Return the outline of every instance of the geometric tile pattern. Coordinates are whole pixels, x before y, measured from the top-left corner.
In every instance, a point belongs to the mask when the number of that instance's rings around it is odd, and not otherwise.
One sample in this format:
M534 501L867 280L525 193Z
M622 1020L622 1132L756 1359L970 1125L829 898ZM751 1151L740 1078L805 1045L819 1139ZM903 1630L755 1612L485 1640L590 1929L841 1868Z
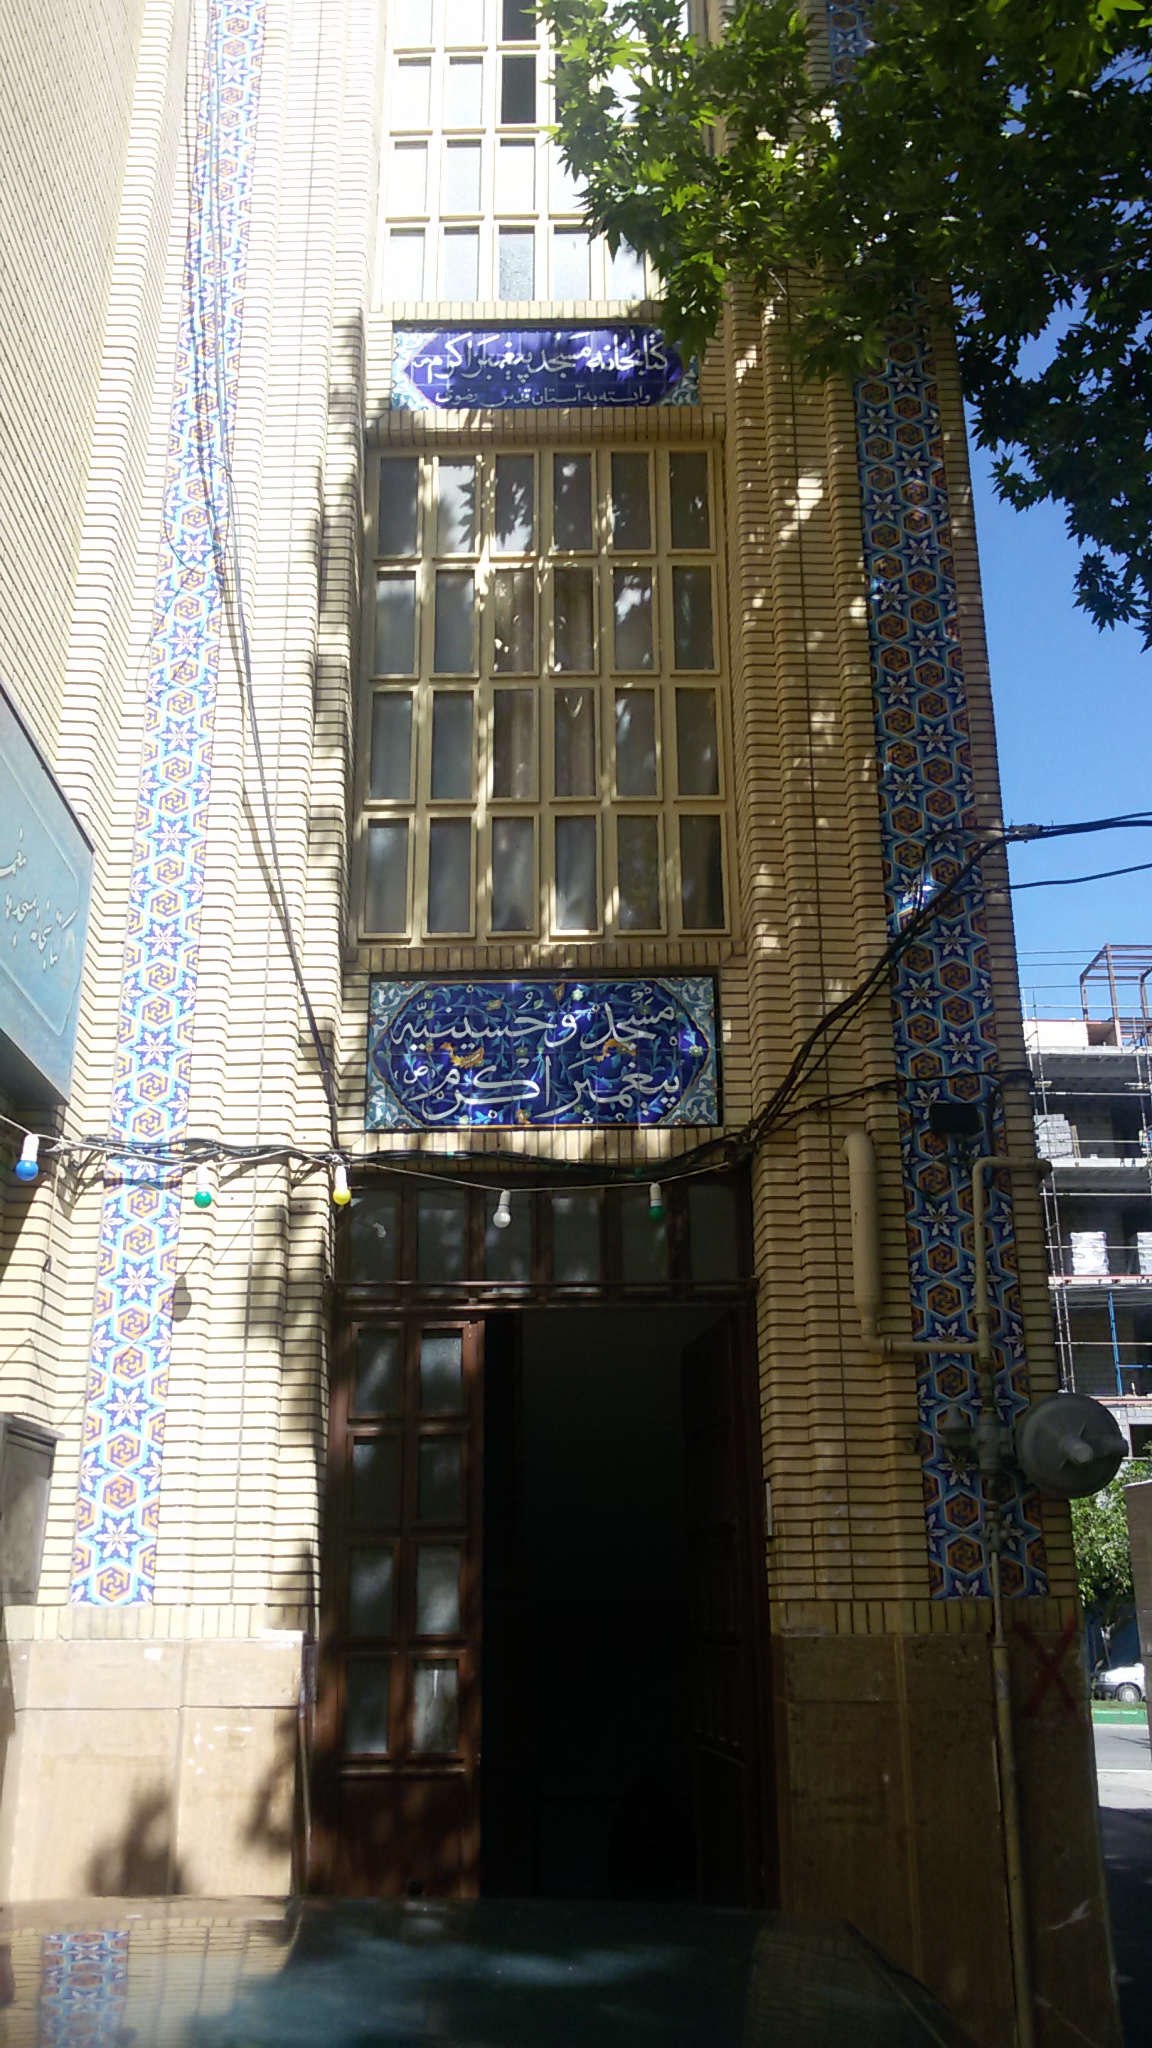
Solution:
M114 1139L163 1145L182 1138L186 1124L222 604L220 551L226 516L224 481L241 333L254 140L264 28L264 0L211 0L192 179L134 843L110 1130ZM165 1165L114 1151L108 1157L79 1488L71 1599L89 1605L151 1601L181 1195L179 1180Z
M912 317L892 322L883 365L857 382L854 392L887 908L893 937L909 909L948 882L969 855L976 826L966 696L959 642L948 494L930 332ZM895 965L891 988L894 1047L902 1085L900 1111L913 1332L917 1337L974 1338L974 1259L970 1171L954 1145L929 1133L926 1112L936 1098L978 1102L993 1110L991 1127L1001 1148L996 1034L979 868L965 882L957 906L940 913ZM952 1467L936 1427L941 1409L956 1402L976 1419L979 1393L972 1358L937 1353L921 1361L919 1397L931 1587L934 1597L988 1596L990 1589L985 1507L980 1479ZM1010 1422L1028 1403L1010 1188L993 1176L987 1211L989 1285L1000 1416ZM1004 1591L1032 1595L1048 1590L1036 1496L1004 1479ZM829 9L834 77L844 76L862 45L864 10L836 4Z
M129 1933L121 1931L45 1935L41 1951L41 1978L38 2011L37 2048L113 2048L126 2039L123 2024L128 1986Z

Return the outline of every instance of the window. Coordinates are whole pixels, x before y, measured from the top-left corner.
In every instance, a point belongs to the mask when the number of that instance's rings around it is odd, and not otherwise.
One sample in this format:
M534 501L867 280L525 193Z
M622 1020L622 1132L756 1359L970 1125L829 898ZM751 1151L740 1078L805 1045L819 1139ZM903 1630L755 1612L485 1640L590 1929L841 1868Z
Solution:
M509 55L500 58L501 72L499 121L506 125L523 125L534 124L536 120L536 59L530 56Z
M382 455L379 462L371 567L370 676L362 735L362 927L366 936L416 939L719 932L730 918L719 640L714 458L707 449L630 448Z

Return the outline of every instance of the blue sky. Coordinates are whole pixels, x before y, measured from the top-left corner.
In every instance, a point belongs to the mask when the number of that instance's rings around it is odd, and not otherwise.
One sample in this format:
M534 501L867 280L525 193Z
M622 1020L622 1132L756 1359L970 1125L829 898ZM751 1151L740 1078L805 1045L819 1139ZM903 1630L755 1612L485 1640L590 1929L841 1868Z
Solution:
M1072 584L1079 552L1064 531L1063 512L1050 504L1019 514L994 497L987 456L973 446L970 454L1006 822L1060 822L1152 808L1152 653L1144 653L1134 628L1100 632L1073 603ZM1012 897L1023 986L1034 987L1041 1014L1075 1014L1079 1007L1077 973L1105 942L1152 944L1152 876L1152 871L1071 888L1023 890ZM1010 862L1014 884L1045 876L1089 873L1152 859L1152 830L1127 830L1013 849Z

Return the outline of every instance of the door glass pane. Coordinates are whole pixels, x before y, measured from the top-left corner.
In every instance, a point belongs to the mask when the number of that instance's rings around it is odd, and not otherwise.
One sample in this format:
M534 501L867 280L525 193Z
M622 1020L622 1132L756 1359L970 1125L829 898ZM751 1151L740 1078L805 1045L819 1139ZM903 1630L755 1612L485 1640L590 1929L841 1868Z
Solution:
M708 456L698 451L678 451L669 455L672 547L706 549L711 545L708 497Z
M552 297L559 300L585 300L590 297L590 243L586 230L558 228L553 231L553 280Z
M429 127L431 66L427 58L416 60L402 60L397 67L397 84L394 126L400 129L421 129Z
M496 212L513 214L528 213L535 211L535 144L531 142L504 142L498 145L496 164Z
M400 1486L400 1440L394 1436L355 1440L352 1449L352 1523L359 1528L394 1524L399 1518Z
M502 0L501 28L503 41L536 41L536 19L534 9L523 0Z
M425 232L421 229L390 230L380 293L383 301L419 301L424 298Z
M523 674L533 672L535 664L534 573L531 569L496 570L492 581L494 614L494 668L497 673Z
M707 669L713 666L713 645L711 599L711 571L705 567L677 567L673 569L673 591L675 666L681 670Z
M595 691L588 689L562 689L554 692L555 793L557 797L584 797L596 794Z
M393 1630L393 1552L391 1546L352 1548L349 1555L349 1630L352 1635L391 1635Z
M472 920L471 863L471 823L467 818L434 819L429 825L427 930L431 933L469 933Z
M493 759L492 792L494 798L529 800L535 796L536 784L535 693L532 689L496 689L493 694Z
M387 1754L389 1746L389 1691L391 1662L390 1658L357 1658L348 1660L346 1667L345 1729L344 1744L346 1751L356 1754Z
M388 820L370 824L368 833L367 864L364 913L366 930L376 932L403 932L407 925L407 873L408 825L406 820Z
M534 124L536 119L536 69L534 56L506 56L501 59L501 100L499 117L502 124Z
M682 920L686 930L720 929L725 923L720 819L716 816L681 817L680 827Z
M445 214L475 213L480 212L481 144L477 142L449 142L445 147L443 165L443 181L441 193L441 212Z
M650 571L617 569L613 577L615 652L615 667L624 670L647 670L653 667L652 577Z
M501 553L524 553L533 549L535 536L534 459L530 456L497 455L496 463L495 548Z
M596 819L588 817L557 817L555 821L555 864L556 928L563 933L594 930L598 922L596 875Z
M531 1235L532 1199L528 1193L513 1194L510 1204L511 1222L503 1229L495 1228L493 1218L500 1198L496 1193L489 1191L486 1196L485 1215L485 1277L490 1280L510 1283L527 1284L531 1277Z
M447 300L471 302L478 298L479 275L479 231L470 228L445 230L443 241L442 275L440 296Z
M451 461L441 459L437 466L437 553L442 554L463 554L475 552L477 531L477 466L474 459Z
M647 551L651 546L651 529L649 495L649 459L646 453L612 454L611 463L612 493L612 527L613 547L622 550Z
M473 693L436 691L433 696L431 795L434 800L466 800L473 794Z
M440 570L436 572L436 593L434 666L437 673L470 673L473 668L474 577L472 571Z
M494 932L520 932L532 930L536 921L536 901L534 847L534 822L531 818L497 817L492 821L492 886L491 927Z
M445 0L445 39L448 46L478 44L484 42L484 11L483 0Z
M535 240L534 229L500 228L498 240L498 299L512 301L524 301L533 299L535 292L534 260Z
M394 215L423 214L426 210L427 176L427 143L395 143L392 152L388 211Z
M420 1407L423 1412L459 1412L463 1406L463 1338L460 1330L450 1331L426 1331L422 1333L420 1360ZM450 1200L456 1202L458 1240L454 1235L452 1245L445 1246L446 1234L441 1225L428 1239L430 1249L447 1248L453 1268L445 1277L463 1278L463 1212L465 1197L463 1191L446 1191ZM429 1191L428 1203L443 1203L445 1195ZM423 1237L424 1214L421 1210L420 1220Z
M418 551L417 522L418 496L418 461L414 457L382 460L380 471L378 521L378 552L383 555L405 557L414 556Z
M636 300L643 298L645 293L645 270L643 257L627 243L621 242L614 255L608 254L607 298L613 299Z
M414 1667L412 1750L417 1754L457 1752L459 1745L458 1669L455 1661L417 1662Z
M480 127L481 121L483 60L470 58L450 58L445 86L444 123L446 127Z
M598 1285L601 1275L600 1202L596 1192L580 1192L552 1195L552 1270L556 1285Z
M395 23L395 42L398 47L423 47L431 44L431 0L397 0Z
M593 572L591 568L558 568L554 572L555 668L561 671L591 672L594 668L593 591Z
M622 1274L625 1282L635 1284L666 1283L668 1276L668 1244L665 1216L653 1220L648 1214L648 1194L646 1189L628 1189L621 1194L621 1226Z
M617 693L615 702L616 724L616 794L628 797L655 796L657 789L655 725L655 693L650 690L632 690Z
M688 1188L688 1205L691 1273L694 1280L704 1282L735 1282L739 1276L739 1238L735 1191L730 1185L692 1181Z
M565 551L591 550L592 543L591 455L586 454L556 454L553 458L553 545L556 550Z
M419 1442L417 1517L423 1523L460 1522L464 1515L463 1473L463 1446L460 1437L424 1437Z
M399 1215L398 1196L382 1189L356 1192L349 1213L349 1276L352 1281L388 1281L395 1278L398 1246Z
M416 1633L423 1636L457 1634L460 1627L460 1582L461 1550L459 1545L419 1545L417 1551L416 1599Z
M619 816L617 820L618 924L622 931L658 929L661 924L659 825L657 818Z
M415 666L415 578L413 574L378 575L376 588L375 643L375 673L380 674L411 674Z
M714 692L678 689L676 696L678 787L681 796L713 796L719 794L719 772Z
M358 1332L355 1382L353 1398L353 1412L358 1415L378 1415L398 1411L402 1402L402 1354L400 1333L395 1330L363 1329ZM395 1205L397 1197L389 1196L389 1200Z
M407 801L410 794L411 776L412 700L410 691L380 692L373 697L368 797L375 801Z

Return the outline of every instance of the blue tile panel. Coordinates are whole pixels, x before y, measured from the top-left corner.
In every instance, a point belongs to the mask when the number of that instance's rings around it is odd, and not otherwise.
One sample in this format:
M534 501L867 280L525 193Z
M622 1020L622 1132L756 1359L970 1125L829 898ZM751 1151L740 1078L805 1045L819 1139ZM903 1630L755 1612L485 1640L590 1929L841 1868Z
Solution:
M372 980L370 991L366 1128L405 1130L470 1127L524 1128L715 1125L719 1122L714 982L706 976L655 979L450 982Z
M597 328L507 328L397 329L394 338L391 408L410 410L578 406L689 405L698 403L696 362L685 365L678 351L657 328L634 326Z
M37 2048L114 2048L125 2039L124 2020L128 1990L129 1935L126 1931L105 1930L97 1932L50 1934L44 1937L41 1950L41 1975L37 2019Z
M209 14L190 204L136 821L111 1120L114 1138L164 1144L182 1138L186 1124L221 621L221 585L217 557L225 515L224 434L230 435L242 322L250 195L264 27L264 0L213 1ZM153 1593L160 1474L181 1196L178 1182L164 1167L121 1154L108 1159L81 1466L71 1595L73 1602L104 1605L149 1602ZM222 391L228 426L218 417Z
M926 321L910 318L892 323L884 364L856 384L854 395L889 930L919 901L926 867L939 888L968 857L976 827L965 683L959 641L948 493L931 339ZM970 1172L927 1127L927 1110L934 1099L994 1101L999 1145L998 1060L980 868L964 886L959 908L941 914L899 961L892 979L892 1023L897 1068L904 1084L901 1119L908 1256L915 1336L974 1338L974 1270ZM987 1596L991 1589L981 1482L954 1470L938 1436L938 1415L951 1402L977 1416L976 1374L970 1358L930 1357L918 1377L931 1589L935 1597ZM988 1211L989 1278L1000 1415L1009 1422L1028 1402L1010 1190L993 1182ZM1005 1591L1033 1596L1048 1590L1037 1499L1006 1482ZM845 77L866 43L867 8L835 4L828 7L833 76Z

